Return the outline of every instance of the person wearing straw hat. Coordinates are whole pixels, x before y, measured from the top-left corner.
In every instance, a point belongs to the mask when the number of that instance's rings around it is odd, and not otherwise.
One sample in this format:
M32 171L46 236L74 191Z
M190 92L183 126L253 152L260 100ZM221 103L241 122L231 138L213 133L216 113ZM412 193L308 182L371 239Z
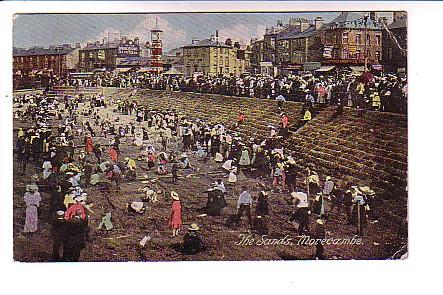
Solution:
M252 228L252 224L251 209L253 202L251 195L248 191L246 186L242 186L242 193L241 193L237 202L237 227L240 222L241 222L241 218L243 215L243 213L246 213L249 223L251 230Z
M37 231L38 225L38 211L37 209L40 205L42 199L40 194L38 191L38 186L35 184L31 184L26 186L26 192L24 195L24 200L26 204L26 215L25 220L24 233L32 233Z
M178 164L181 169L184 169L191 168L191 165L187 155L184 151L181 155L180 160L179 158L179 162Z
M298 231L299 235L303 235L305 231L309 229L309 220L310 222L309 213L309 208L308 195L301 191L296 192L291 192L291 199L295 207L295 211L290 220L289 221L292 225L294 221L298 222Z
M261 218L264 216L270 215L269 214L268 201L268 197L269 193L265 191L261 191L258 195L257 201L257 205L255 211L257 218Z
M66 238L65 232L65 228L64 227L66 222L64 216L65 212L60 210L59 210L54 213L51 224L52 224L51 231L51 235L53 240L52 261L61 261L61 257L60 252L63 251L63 243Z
M332 180L331 176L326 176L325 182L323 187L323 191L322 192L325 197L330 200L330 195L334 187L334 182Z
M367 222L366 211L366 202L362 192L361 192L357 186L352 186L350 190L351 191L352 199L352 208L351 223L357 227L357 234L359 235L363 235L363 228L366 227Z
M313 234L313 238L316 239L315 248L316 246L315 256L316 260L320 260L325 259L324 248L323 244L319 241L325 239L326 235L325 222L321 219L320 218L316 220L316 225Z
M169 224L171 226L172 230L172 236L173 238L177 236L178 236L180 228L182 227L182 206L178 193L174 191L171 191L170 195L171 195L173 202L172 200L171 208L171 212Z
M71 262L75 262L79 261L80 255L81 250L85 248L86 244L86 239L88 235L88 221L85 217L84 219L81 210L76 210L74 216L65 222L65 238L63 246L63 261ZM66 218L66 212L65 214L65 220Z
M200 229L200 228L196 223L192 223L187 229L188 229L188 231L185 235L183 241L183 252L184 254L193 255L198 253L204 250L205 246L202 238L200 234L199 235Z

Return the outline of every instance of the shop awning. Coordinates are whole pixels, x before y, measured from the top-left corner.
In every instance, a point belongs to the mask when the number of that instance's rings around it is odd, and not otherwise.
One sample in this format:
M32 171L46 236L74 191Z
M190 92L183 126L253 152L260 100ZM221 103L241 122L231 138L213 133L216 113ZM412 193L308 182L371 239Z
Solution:
M148 68L139 68L141 69L137 70L137 73L145 73L150 71L150 69Z
M365 72L365 67L363 66L350 66L351 69L353 73L360 74L364 72Z
M314 71L319 72L327 72L332 70L336 67L334 66L322 66L318 69Z
M172 69L169 70L161 74L166 75L183 75L183 73L179 72L176 70L172 68Z
M117 68L114 70L118 73L125 73L131 70L131 68Z

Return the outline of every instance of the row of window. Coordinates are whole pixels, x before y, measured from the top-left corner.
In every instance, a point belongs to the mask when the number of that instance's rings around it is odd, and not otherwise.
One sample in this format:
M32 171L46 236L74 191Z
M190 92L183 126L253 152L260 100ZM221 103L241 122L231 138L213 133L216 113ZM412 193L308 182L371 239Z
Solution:
M344 59L353 58L357 59L361 59L365 58L365 56L363 56L363 54L360 50L356 50L355 53L353 52L348 51L347 49L343 49L342 52L342 58ZM375 54L375 60L378 61L380 60L380 51L376 51ZM366 59L367 58L370 59L371 59L371 54L369 50L367 50L366 54Z
M342 35L342 43L344 44L348 44L349 42L349 36L348 32L343 32ZM363 44L362 39L362 34L358 33L356 34L355 35L355 43L358 44ZM380 45L381 43L381 36L379 35L375 35L375 45ZM370 34L367 34L366 37L366 45L371 45L371 38ZM336 34L336 43L338 43L337 37L339 37Z

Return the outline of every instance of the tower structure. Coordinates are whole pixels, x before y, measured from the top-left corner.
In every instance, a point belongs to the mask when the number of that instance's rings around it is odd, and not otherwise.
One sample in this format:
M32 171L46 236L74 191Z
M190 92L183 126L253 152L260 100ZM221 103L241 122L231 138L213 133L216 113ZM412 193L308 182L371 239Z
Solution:
M159 74L163 71L162 52L162 39L163 31L159 28L158 23L158 19L156 19L156 24L154 28L150 30L151 34L151 66L153 73L154 73L158 75Z

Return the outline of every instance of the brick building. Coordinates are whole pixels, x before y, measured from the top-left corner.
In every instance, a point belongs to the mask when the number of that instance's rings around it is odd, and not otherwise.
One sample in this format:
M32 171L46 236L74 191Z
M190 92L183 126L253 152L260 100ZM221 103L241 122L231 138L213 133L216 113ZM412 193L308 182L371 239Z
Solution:
M390 72L406 72L407 66L407 16L406 12L394 12L393 18L393 22L387 26L387 30L383 30L383 45L384 43L383 52L383 64L386 70Z
M13 48L13 71L14 75L22 76L43 75L54 75L59 77L63 77L69 72L75 69L79 61L78 54L80 46L79 44L74 48L68 44L64 44L59 46L51 46L48 48L38 47L34 47L27 49L17 48Z
M139 43L139 39L135 37L133 41L124 37L118 41L108 42L105 37L102 42L98 41L94 43L88 43L86 47L79 50L79 68L83 71L91 71L97 69L102 69L113 70L123 63L129 58L135 59L140 56L142 49Z
M363 16L359 14L351 12L343 12L342 14L324 26L323 30L320 32L321 40L323 47L323 53L322 64L333 65L364 66L366 61L368 66L373 65L380 65L382 58L382 25L375 20L375 13L371 14L371 18Z
M361 70L366 62L368 66L381 64L382 54L382 27L375 19L375 13L371 18L352 12L343 12L330 22L325 24L321 16L311 21L301 18L292 18L287 25L278 24L278 32L274 28L268 29L263 39L264 46L259 46L261 41L256 41L251 44L253 52L253 65L257 67L264 63L277 69L276 73L283 73L305 69L305 64L314 64L329 66L350 66ZM270 53L265 52L271 49Z

